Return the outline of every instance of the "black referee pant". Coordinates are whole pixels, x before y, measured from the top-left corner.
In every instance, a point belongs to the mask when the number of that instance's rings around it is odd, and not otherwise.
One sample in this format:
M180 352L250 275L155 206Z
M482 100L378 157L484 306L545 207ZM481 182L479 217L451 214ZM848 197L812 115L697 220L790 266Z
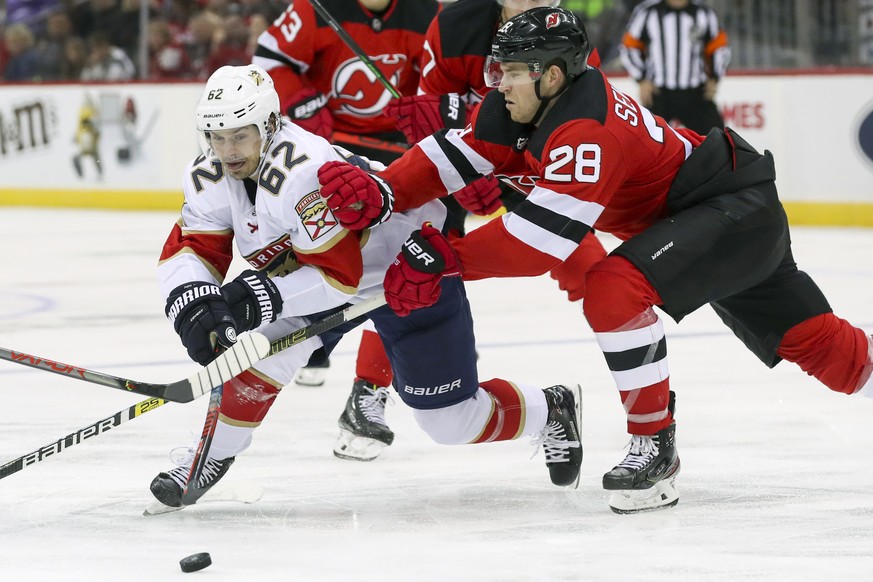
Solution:
M684 126L704 136L713 128L724 129L724 121L714 101L704 98L704 85L693 89L674 89L656 88L651 109L653 113L662 117L669 122L675 119L679 120Z

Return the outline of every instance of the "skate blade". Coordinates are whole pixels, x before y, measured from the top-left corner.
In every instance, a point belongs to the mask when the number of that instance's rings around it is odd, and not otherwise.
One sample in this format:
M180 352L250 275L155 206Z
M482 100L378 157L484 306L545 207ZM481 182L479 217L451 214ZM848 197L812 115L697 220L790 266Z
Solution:
M334 447L334 455L338 458L345 460L353 460L367 462L371 461L377 457L387 445L384 443L375 439L358 436L347 430L341 428L339 437Z
M198 504L206 502L237 502L249 504L259 501L264 492L263 486L253 481L219 482L198 500ZM150 502L143 512L143 516L153 516L180 511L188 506L184 505L177 507L168 506L155 499Z
M619 514L630 514L658 510L674 506L678 503L679 495L675 485L676 474L669 478L658 482L648 489L636 490L619 490L611 492L608 503L612 511Z

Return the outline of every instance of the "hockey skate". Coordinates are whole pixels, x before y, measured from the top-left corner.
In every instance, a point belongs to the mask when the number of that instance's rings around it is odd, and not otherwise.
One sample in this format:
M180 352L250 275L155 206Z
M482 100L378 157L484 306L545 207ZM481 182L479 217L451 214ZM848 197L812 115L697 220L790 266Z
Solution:
M673 506L677 504L679 495L674 482L680 470L680 462L675 445L675 421L653 436L632 435L628 453L625 459L603 476L603 487L611 492L608 503L614 512L622 514L636 513ZM670 410L673 411L673 393L671 392Z
M370 461L377 457L383 448L392 444L395 435L387 425L384 416L386 404L390 399L389 390L367 382L361 379L356 379L344 410L339 419L340 434L334 449L335 457L349 460Z
M295 374L294 379L294 383L300 386L313 387L319 387L325 384L327 373L329 366L329 360L325 360L323 364L309 365L298 369Z
M556 385L544 390L549 412L545 428L534 437L533 446L542 445L552 483L559 486L578 486L583 453L580 436L581 412L581 391L578 385L572 390L566 386Z
M178 466L166 472L159 473L150 484L150 491L159 502L168 507L181 507L183 491L188 479L193 459L193 450L187 449L187 454L175 461ZM194 501L212 488L225 474L234 461L234 456L223 460L217 460L208 456L198 482L198 494Z

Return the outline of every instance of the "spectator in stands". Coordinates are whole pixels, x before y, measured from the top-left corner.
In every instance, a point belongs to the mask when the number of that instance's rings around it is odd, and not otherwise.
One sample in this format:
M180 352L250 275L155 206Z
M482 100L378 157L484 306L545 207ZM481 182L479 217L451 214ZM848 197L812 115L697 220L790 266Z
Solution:
M72 36L72 23L67 13L62 11L58 11L48 15L45 25L45 34L36 47L40 56L40 77L44 80L60 80L64 78L63 74L65 45Z
M81 81L125 81L133 79L135 75L135 68L133 63L123 50L116 46L111 45L106 32L96 32L91 36L87 64L81 74Z
M224 21L223 27L218 30L218 42L214 47L207 62L207 66L211 72L224 65L237 66L247 65L251 61L252 55L248 48L249 30L243 19L237 16L229 16Z
M206 10L195 15L190 19L188 27L188 35L185 46L191 68L192 76L197 79L207 79L213 71L208 63L216 40L222 38L217 34L222 26L222 19L212 11Z
M184 47L178 42L174 40L172 33L167 22L161 19L150 22L148 33L149 67L148 75L150 79L157 80L177 79L189 77L191 73L190 61Z
M40 56L35 47L35 41L34 34L28 26L22 23L16 23L7 27L4 33L4 44L9 56L4 73L4 79L8 81L31 81L39 79L40 65Z
M88 52L86 42L81 38L77 36L72 36L64 44L63 62L62 60L59 80L72 81L77 81L81 79L82 73L87 63Z

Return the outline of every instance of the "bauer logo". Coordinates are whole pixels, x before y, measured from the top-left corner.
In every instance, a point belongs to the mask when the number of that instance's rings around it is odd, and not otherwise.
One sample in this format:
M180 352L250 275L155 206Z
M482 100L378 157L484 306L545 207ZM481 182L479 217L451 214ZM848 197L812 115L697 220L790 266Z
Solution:
M857 126L856 141L859 151L866 162L869 169L873 170L873 100L865 106L859 118Z

